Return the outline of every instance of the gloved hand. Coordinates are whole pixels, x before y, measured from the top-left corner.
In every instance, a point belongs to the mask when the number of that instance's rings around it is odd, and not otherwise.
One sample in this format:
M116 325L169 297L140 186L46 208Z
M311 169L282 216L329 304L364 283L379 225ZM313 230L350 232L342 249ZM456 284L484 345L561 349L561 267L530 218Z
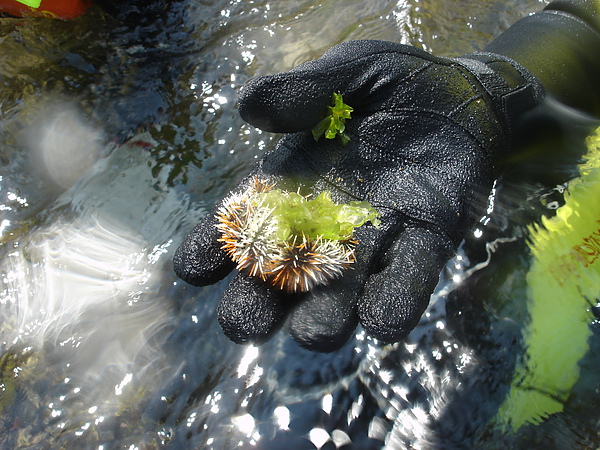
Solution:
M289 315L290 334L304 348L329 352L343 346L359 322L370 335L385 343L401 340L416 326L438 281L440 271L468 231L480 217L501 163L511 146L511 130L514 124L544 96L535 78L511 60L498 55L479 53L456 59L438 58L413 47L382 41L352 41L335 46L318 59L299 66L288 72L251 80L240 93L239 110L243 119L262 130L286 134L239 186L241 192L255 175L293 192L301 185L303 194L330 191L335 201L367 200L381 213L381 227L366 224L356 230L356 261L342 277L303 294L287 294L243 273L237 274L223 295L217 315L225 334L235 342L264 342ZM214 214L219 205L189 234L174 256L175 271L183 280L198 286L214 283L228 274L235 266L221 248ZM335 91L341 93L345 102L355 109L345 128L350 141L344 146L339 139L315 141L310 131L323 117Z

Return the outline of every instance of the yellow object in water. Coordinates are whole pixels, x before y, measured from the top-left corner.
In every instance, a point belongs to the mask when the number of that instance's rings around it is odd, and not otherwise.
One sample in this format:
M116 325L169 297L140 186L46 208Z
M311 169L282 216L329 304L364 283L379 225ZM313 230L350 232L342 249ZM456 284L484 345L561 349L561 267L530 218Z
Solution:
M14 371L17 366L17 355L12 352L6 352L0 359L0 416L9 408L13 405L16 398L16 376Z
M533 258L532 266L527 276L529 324L524 337L525 355L515 372L510 391L498 413L496 423L515 432L526 423L538 424L549 415L563 411L563 405L579 377L579 362L588 350L588 340L591 334L589 326L594 319L592 307L600 292L600 127L587 140L588 152L580 169L580 177L570 182L564 204L551 219L543 218L542 225L530 228L530 246Z

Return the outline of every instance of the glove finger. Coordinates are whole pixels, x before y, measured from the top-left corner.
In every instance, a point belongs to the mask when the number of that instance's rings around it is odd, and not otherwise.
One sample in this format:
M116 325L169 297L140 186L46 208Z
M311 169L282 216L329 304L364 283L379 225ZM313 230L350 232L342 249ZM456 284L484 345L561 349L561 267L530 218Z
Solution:
M368 224L355 230L354 238L358 243L356 247L356 260L345 273L342 277L331 281L328 285L315 288L303 296L297 307L292 313L290 319L290 332L293 338L303 347L313 351L328 352L336 350L343 346L351 336L358 324L357 304L367 278L371 270L371 263L381 252L381 247L385 245L387 236L394 233L400 225L388 211L384 211L383 219L384 225L378 228Z
M414 54L422 57L431 58L427 53L409 46L383 41L362 40L341 43L331 48L319 59L302 64L288 72L260 77L250 80L242 90L239 99L239 113L246 122L266 131L282 133L291 133L309 130L316 126L326 113L334 92L340 92L344 97L344 101L355 108L365 102L381 101L374 92L389 83L402 69L397 54Z
M428 305L430 296L438 282L440 272L452 253L453 246L447 237L423 228L408 228L399 237L384 257L382 270L370 276L359 304L359 316L361 324L370 335L385 343L397 342L405 338L416 325Z
M215 215L218 208L216 206L184 239L183 243L177 248L173 259L175 274L188 283L197 286L203 286L215 283L223 278L233 270L235 265L222 249L222 244L218 241L220 234L216 227L217 221Z
M290 319L290 334L299 345L309 350L321 352L331 352L339 349L347 342L358 324L358 318L356 305L357 301L357 292L353 289L348 289L346 285L354 274L350 273L345 276L332 282L327 286L315 288L304 296L298 306L292 313Z
M270 288L261 279L250 277L240 273L231 282L222 297L217 310L218 321L225 335L236 343L250 343L260 344L266 341L274 332L278 330L287 312L286 306L291 302L291 298L283 299L283 294Z

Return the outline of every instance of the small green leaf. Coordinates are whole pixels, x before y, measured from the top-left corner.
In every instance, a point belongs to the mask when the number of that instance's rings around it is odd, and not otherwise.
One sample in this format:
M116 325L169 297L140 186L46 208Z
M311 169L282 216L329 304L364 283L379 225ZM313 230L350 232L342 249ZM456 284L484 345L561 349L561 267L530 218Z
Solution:
M313 137L317 142L324 134L326 139L334 139L338 134L344 146L351 140L344 132L345 130L345 123L346 119L350 119L353 108L343 102L342 94L338 93L333 93L332 100L332 105L328 106L329 114L315 126L312 130Z

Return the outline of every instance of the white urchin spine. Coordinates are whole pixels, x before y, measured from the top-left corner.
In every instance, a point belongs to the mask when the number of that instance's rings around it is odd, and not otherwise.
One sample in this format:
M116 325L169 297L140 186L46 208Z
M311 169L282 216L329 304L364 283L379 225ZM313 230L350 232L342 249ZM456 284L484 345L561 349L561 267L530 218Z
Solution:
M278 250L273 236L277 231L276 219L271 216L272 210L262 207L261 202L255 205L250 190L239 194L235 194L225 201L217 213L218 222L217 227L222 234L219 240L224 243L222 247L237 265L238 270L248 269L251 276L258 276L264 279L265 268L269 259L269 255Z

